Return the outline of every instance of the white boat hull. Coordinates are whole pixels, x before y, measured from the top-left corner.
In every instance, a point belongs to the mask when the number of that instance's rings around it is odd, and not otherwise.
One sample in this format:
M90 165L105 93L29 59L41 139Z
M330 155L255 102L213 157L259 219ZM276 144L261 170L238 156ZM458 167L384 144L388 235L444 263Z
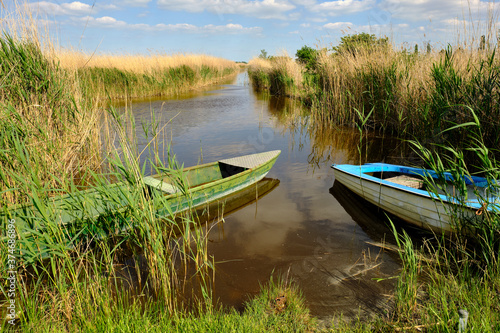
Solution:
M420 191L412 189L405 190L402 186L396 185L392 186L382 179L378 182L371 179L368 180L361 177L357 174L351 174L338 169L334 168L335 179L362 198L405 221L420 228L427 229L437 232L442 232L449 233L453 231L453 224L452 215L458 208L463 216L474 217L477 210L472 208L460 206L444 201L437 197L433 198L425 191Z

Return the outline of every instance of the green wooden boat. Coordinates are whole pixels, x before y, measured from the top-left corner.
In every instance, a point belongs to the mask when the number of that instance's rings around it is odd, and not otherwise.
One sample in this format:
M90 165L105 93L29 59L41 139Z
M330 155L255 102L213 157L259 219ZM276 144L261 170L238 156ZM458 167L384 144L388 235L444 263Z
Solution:
M130 213L138 202L151 202L158 217L172 217L186 211L223 198L256 183L267 175L281 152L277 150L221 160L212 163L186 168L174 173L171 172L145 177L136 185L123 182L110 185L96 186L90 190L78 191L53 198L43 200L35 195L32 199L32 204L7 208L0 211L2 231L0 241L6 241L11 236L6 232L13 229L8 225L15 225L17 239L35 239L42 240L56 236L65 238L68 244L85 237L101 238L133 228L136 223ZM137 191L137 185L145 187L143 191Z
M219 199L233 193L241 190L255 183L265 177L274 164L281 151L273 151L220 160L216 162L188 168L183 170L181 180L173 178L172 175L157 175L144 178L144 182L150 191L159 192L168 196L168 207L159 207L156 213L160 216L166 216L179 213Z

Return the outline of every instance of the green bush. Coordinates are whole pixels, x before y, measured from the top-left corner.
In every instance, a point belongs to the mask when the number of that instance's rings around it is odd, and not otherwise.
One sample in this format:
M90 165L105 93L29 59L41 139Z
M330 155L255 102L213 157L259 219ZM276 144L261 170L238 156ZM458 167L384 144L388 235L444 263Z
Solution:
M307 46L303 46L301 49L297 50L296 55L297 61L305 65L307 70L311 71L315 69L317 64L317 60L318 52L317 50Z

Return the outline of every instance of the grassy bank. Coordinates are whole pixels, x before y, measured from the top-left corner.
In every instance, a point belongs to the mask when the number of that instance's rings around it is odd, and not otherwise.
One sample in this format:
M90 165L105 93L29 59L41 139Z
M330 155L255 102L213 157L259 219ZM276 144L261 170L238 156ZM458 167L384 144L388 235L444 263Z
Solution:
M425 138L433 142L444 139L437 136L450 122L459 123L472 121L466 107L474 109L484 126L483 130L489 146L497 146L499 135L498 128L500 116L498 106L500 95L498 87L498 77L500 73L500 62L495 48L483 50L455 47L423 53L395 50L391 47L368 46L362 44L353 49L329 49L313 50L311 56L305 59L285 57L256 58L250 61L249 73L255 87L269 90L271 94L283 94L300 98L312 106L311 113L317 121L326 125L351 125L363 122L360 115L372 112L366 124L368 128L405 138L412 137ZM465 133L457 133L456 141L465 138Z
M185 55L181 54L173 55L162 54L140 55L91 55L80 52L60 51L55 54L62 69L71 73L85 95L98 96L102 98L126 98L156 96L170 96L215 83L228 76L237 73L239 67L235 62L220 58L204 55Z
M204 310L198 315L186 312L181 312L174 314L165 309L161 302L126 302L126 297L122 296L117 300L106 300L106 296L101 296L97 304L86 302L82 298L78 298L71 304L79 310L71 311L62 309L58 306L60 313L53 309L50 315L41 316L33 321L25 323L22 328L34 332L56 331L63 332L106 332L129 331L166 332L304 332L313 330L317 323L309 315L303 304L302 298L296 289L283 283L272 283L263 287L262 291L258 296L247 302L241 314L232 309L213 308L208 311Z

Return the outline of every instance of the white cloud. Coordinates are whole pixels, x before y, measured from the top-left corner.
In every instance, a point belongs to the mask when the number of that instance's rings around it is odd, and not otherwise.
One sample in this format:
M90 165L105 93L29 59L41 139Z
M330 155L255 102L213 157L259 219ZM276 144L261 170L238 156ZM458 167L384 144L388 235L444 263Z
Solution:
M246 28L239 24L229 24L216 26L216 25L209 24L198 28L196 32L200 32L212 34L213 33L227 34L248 33L261 33L263 29L256 27Z
M109 28L125 28L135 30L152 31L163 31L182 32L202 34L204 33L209 34L260 34L264 30L260 27L243 27L242 25L230 23L225 25L216 25L210 24L202 26L198 26L191 24L184 23L174 24L164 24L162 23L154 25L144 24L130 24L116 19L112 17L107 16L96 18L87 16L76 19L78 20L75 21L84 22L90 27Z
M316 4L316 0L289 0L293 3L297 5L307 6L311 6Z
M262 28L258 27L251 27L247 28L239 24L235 24L217 25L210 24L203 26L197 26L190 24L157 24L157 25L149 27L145 30L164 31L180 31L201 34L199 33L210 34L258 34L262 33Z
M324 25L323 26L324 29L332 30L336 30L350 28L354 26L354 24L350 22L336 22L334 23L328 23Z
M313 12L324 15L333 16L352 14L369 10L376 4L376 0L340 0L336 1L329 1L317 4L311 7L310 10Z
M372 25L361 25L354 27L354 28L356 32L360 32L375 33L381 37L383 37L384 33L390 32L389 31L390 25L389 25L370 24Z
M95 18L91 16L86 16L75 19L74 21L84 23L87 25L91 27L112 28L121 28L129 26L126 22L117 20L115 18L107 16L102 17L98 18Z
M165 31L178 31L191 32L195 32L198 28L197 26L190 24L166 24L160 23L162 24L155 24L157 25L147 27L146 30Z
M432 21L448 19L456 17L469 19L469 13L474 17L484 19L488 17L488 11L494 14L500 7L500 5L489 1L475 0L463 1L465 0L442 0L438 1L434 0L384 0L379 4L380 8L389 12L395 18L413 21Z
M61 4L62 7L67 10L71 12L76 13L89 12L92 8L93 7L89 5L84 3L78 2L73 2L71 3L65 3Z
M95 19L96 22L103 25L107 25L114 26L118 25L122 26L127 24L123 21L119 21L114 18L107 16L105 16L100 18Z
M339 32L351 34L364 32L377 35L377 37L382 37L387 35L391 33L393 27L389 24L375 24L361 25L357 25L351 22L335 22L331 23L328 23L319 28L322 30L326 30L332 32ZM405 24L402 24L402 26L409 27Z
M327 18L323 17L312 17L314 18L309 18L307 19L308 21L320 23L328 21L327 20Z
M50 2L44 1L29 4L30 8L35 12L39 11L45 14L50 15L70 15L74 16L83 15L87 15L91 13L93 9L93 6L83 3L77 1L69 3L64 3L58 4Z
M260 18L263 19L291 19L286 14L297 7L285 0L258 0L254 1L242 0L158 0L158 7L162 9L176 11L200 12L207 11L218 15L229 14L237 14Z

